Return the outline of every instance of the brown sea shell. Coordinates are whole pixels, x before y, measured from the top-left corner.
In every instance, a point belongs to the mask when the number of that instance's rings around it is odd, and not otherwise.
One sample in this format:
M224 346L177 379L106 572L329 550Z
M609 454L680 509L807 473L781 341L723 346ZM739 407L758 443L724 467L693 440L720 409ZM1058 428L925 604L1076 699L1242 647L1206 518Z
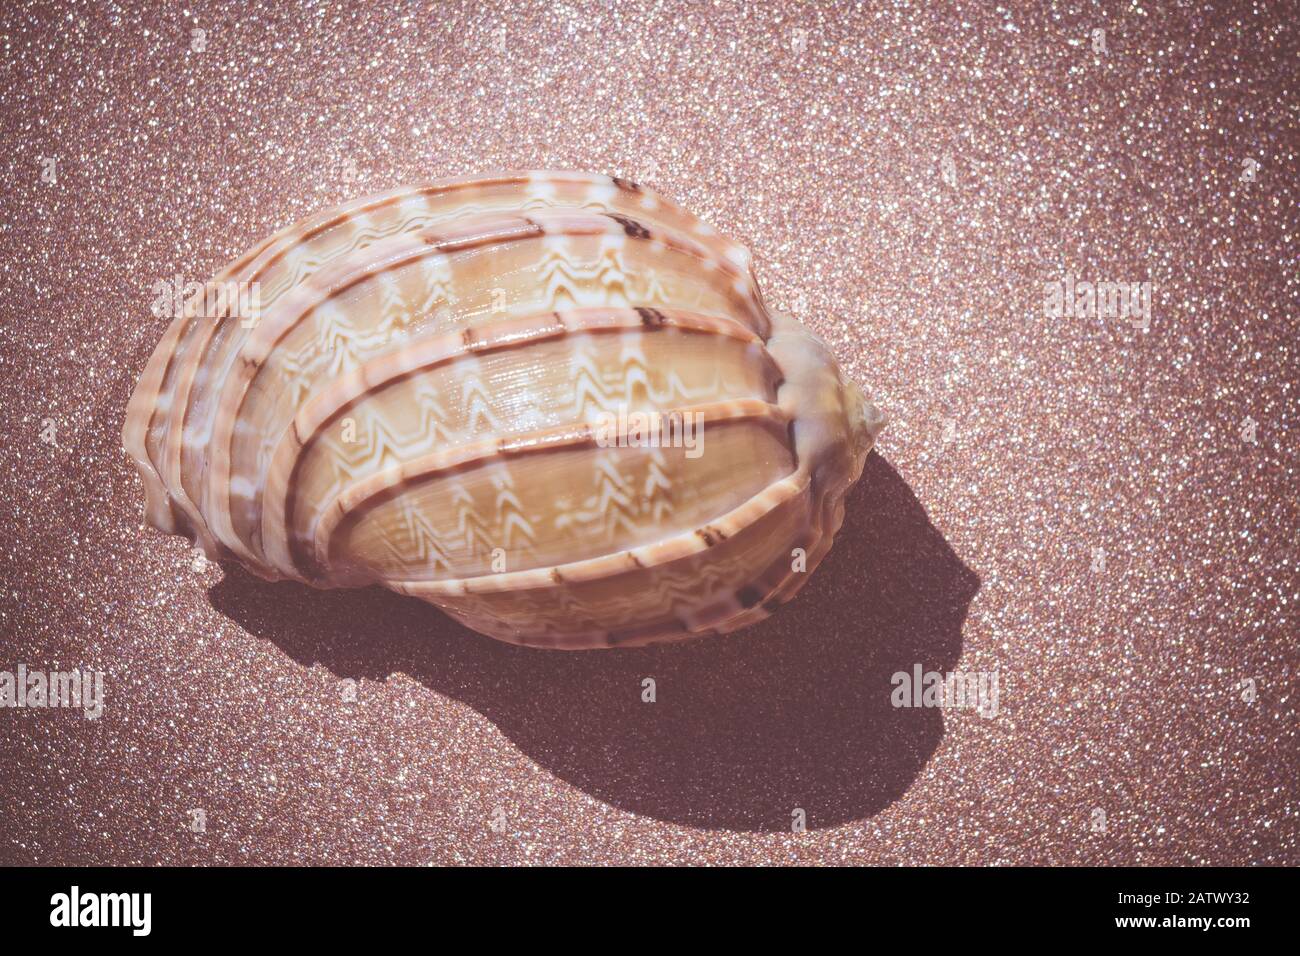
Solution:
M381 585L429 601L481 633L515 643L564 649L639 644L737 629L768 615L802 586L825 554L843 518L843 501L882 425L881 415L841 373L827 347L789 315L768 313L743 249L660 196L627 181L583 173L529 172L447 180L367 198L320 214L268 238L222 271L171 325L148 363L129 405L122 438L145 483L147 520L162 530L191 536L213 560L236 559L266 579L295 579L319 587Z

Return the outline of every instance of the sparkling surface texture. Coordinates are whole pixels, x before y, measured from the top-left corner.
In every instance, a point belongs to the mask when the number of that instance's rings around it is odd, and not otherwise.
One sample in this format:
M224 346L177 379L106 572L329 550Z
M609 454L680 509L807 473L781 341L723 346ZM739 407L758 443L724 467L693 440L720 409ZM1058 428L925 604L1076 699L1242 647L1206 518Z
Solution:
M0 863L201 863L1297 863L1297 655L1297 22L1292 4L808 4L621 0L617 3L245 4L8 4L0 15L4 215L0 224L0 391L6 420L0 510L0 671L90 668L105 672L102 717L72 709L0 708ZM843 535L806 589L770 621L734 635L657 649L568 655L515 649L469 633L427 606L380 591L317 592L195 562L186 541L142 528L140 486L118 437L129 391L167 323L149 312L158 279L203 280L265 235L334 202L415 181L499 168L588 168L648 183L750 247L768 299L813 326L892 419L851 501ZM914 667L999 674L999 712L890 706L891 675ZM1148 328L1123 316L1049 316L1044 283L1152 282Z

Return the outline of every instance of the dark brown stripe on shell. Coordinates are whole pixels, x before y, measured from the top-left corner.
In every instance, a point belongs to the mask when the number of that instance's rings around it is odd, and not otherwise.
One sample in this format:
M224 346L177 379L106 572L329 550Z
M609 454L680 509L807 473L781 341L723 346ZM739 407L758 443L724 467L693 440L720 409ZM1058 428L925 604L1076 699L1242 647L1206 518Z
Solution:
M663 326L667 320L664 314L657 309L644 307L637 307L636 312L640 317L644 326L653 328Z
M636 220L629 217L617 214L608 214L608 217L619 224L622 228L625 234L632 238L639 239L649 239L652 235L649 229L641 223Z

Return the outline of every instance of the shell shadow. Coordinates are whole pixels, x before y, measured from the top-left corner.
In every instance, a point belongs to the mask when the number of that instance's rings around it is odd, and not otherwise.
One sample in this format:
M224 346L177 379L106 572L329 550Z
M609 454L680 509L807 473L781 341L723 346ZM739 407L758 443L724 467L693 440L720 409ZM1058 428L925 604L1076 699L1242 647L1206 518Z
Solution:
M899 474L874 452L847 502L845 523L830 553L802 592L767 621L735 634L651 648L566 653L512 647L472 633L430 606L376 587L349 591L319 591L292 583L268 584L234 567L209 593L213 607L254 635L268 639L303 665L322 664L341 678L382 680L395 672L406 673L434 691L466 702L495 723L522 752L559 778L612 805L663 820L705 828L789 832L795 808L804 809L809 830L871 816L904 794L942 737L942 716L936 709L896 709L890 704L891 676L898 671L951 669L961 655L961 628L980 581L949 548ZM654 678L656 701L642 702L643 679Z

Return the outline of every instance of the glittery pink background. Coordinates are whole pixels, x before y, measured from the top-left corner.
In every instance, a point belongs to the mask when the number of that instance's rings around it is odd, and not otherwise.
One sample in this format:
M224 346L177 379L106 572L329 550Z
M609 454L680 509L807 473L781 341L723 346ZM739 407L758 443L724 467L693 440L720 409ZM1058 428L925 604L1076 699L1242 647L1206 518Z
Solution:
M71 710L0 710L0 863L1300 863L1297 845L1297 46L1295 6L1283 3L994 5L713 2L301 4L276 3L6 5L3 14L0 390L5 424L0 525L0 670L87 667L106 671L105 713L93 722ZM595 169L649 183L751 248L768 298L813 325L893 419L852 500L842 538L808 587L770 622L736 635L658 649L565 655L514 649L471 634L421 604L376 591L328 593L262 583L235 569L192 570L187 542L142 528L140 486L118 440L128 394L166 323L150 315L153 282L178 274L201 281L264 235L332 203L400 184L503 167ZM1000 674L999 714L890 707L890 674L914 665ZM1043 283L1065 278L1155 284L1149 331L1118 318L1047 318ZM657 680L657 702L641 703L642 678Z

